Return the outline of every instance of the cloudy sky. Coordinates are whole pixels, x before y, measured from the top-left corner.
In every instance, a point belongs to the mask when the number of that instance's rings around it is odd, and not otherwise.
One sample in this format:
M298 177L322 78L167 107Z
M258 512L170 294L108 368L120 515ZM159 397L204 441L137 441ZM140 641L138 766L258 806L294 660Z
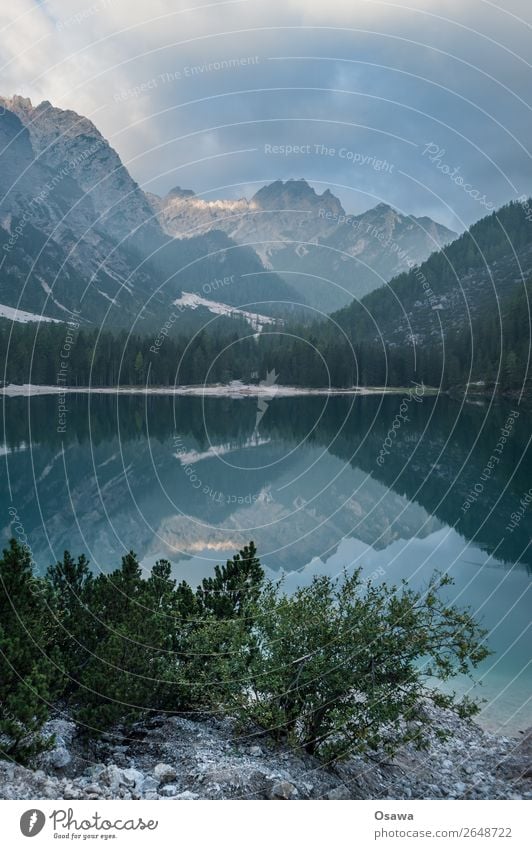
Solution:
M149 0L21 0L0 4L1 95L18 93L87 115L109 139L142 187L162 194L178 184L209 197L250 196L262 185L277 178L306 177L318 191L330 186L349 212L361 211L382 201L406 212L429 215L459 230L508 200L532 192L531 142L532 112L532 65L528 62L532 32L532 9L528 0L321 0Z

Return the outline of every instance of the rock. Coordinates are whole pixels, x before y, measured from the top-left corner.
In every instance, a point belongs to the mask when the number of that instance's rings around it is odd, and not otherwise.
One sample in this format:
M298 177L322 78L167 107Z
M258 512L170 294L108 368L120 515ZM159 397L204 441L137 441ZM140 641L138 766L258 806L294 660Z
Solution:
M99 780L102 785L109 787L112 791L117 792L121 786L133 786L133 782L125 776L124 771L114 764L111 764L103 770L99 776Z
M170 765L163 763L158 763L153 770L153 774L160 784L165 784L171 782L177 778L177 773L174 767Z
M99 763L101 764L96 764L91 767L88 772L92 779L98 779L101 774L105 771L107 765Z
M245 782L244 775L241 767L235 766L230 767L223 763L213 767L209 765L203 775L203 781L208 785L219 788L237 788L242 786Z
M145 779L145 777L142 772L134 768L127 768L123 770L123 774L125 779L129 785L138 788L142 787Z
M65 720L49 720L43 727L43 736L48 737L53 736L55 740L54 747L50 750L42 754L37 760L40 767L47 771L54 770L61 770L72 764L72 757L71 750L76 733L76 727L75 723Z
M51 767L58 769L64 768L66 766L71 763L72 757L70 753L66 748L61 746L49 752L47 756L47 760Z
M75 723L69 720L57 719L46 722L43 728L43 733L45 736L54 735L56 747L61 747L70 748L77 733L77 728Z
M435 798L441 797L442 793L441 789L438 785L431 783L432 784L428 784L428 790L430 793L430 797L437 797Z
M79 788L75 786L72 782L68 782L65 786L63 793L63 798L69 800L76 800L81 798L81 792Z
M159 786L159 782L154 777L150 776L145 776L142 785L141 790L144 795L151 792L156 792Z
M161 787L159 792L161 796L165 797L169 797L176 796L177 792L178 792L178 788L176 784L166 784L162 787Z
M47 779L43 786L43 796L46 798L58 798L59 791L59 787L58 782L51 779Z
M89 784L84 787L84 792L88 795L93 794L97 794L96 795L101 793L101 788L97 785L93 784Z
M350 791L345 785L340 785L336 787L331 789L324 794L323 798L331 800L349 800L353 797Z
M278 799L282 800L319 799L425 799L458 798L491 799L532 799L532 784L526 775L530 765L530 736L525 734L521 740L502 738L486 732L472 723L465 723L448 711L431 709L431 718L435 725L451 732L448 741L431 738L428 754L407 743L401 750L401 756L391 759L382 751L370 760L362 754L351 755L332 769L297 750L281 749L267 740L239 739L237 726L230 718L193 720L176 717L156 717L154 722L139 722L129 734L127 753L113 744L123 740L127 729L121 729L107 740L55 747L54 753L64 747L72 756L72 761L61 771L38 760L36 771L0 759L0 799L110 799L164 799L168 800L221 799Z
M290 800L299 798L299 794L295 785L288 781L279 781L272 785L268 797L273 800L277 799L280 800Z
M512 748L507 756L503 761L501 765L501 770L504 775L513 778L532 779L532 727L525 731L521 740Z

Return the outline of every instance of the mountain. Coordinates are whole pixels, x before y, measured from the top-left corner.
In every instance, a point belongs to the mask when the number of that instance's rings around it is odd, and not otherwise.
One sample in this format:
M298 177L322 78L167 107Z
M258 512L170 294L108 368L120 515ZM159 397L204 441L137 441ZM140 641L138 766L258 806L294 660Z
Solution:
M451 333L453 340L459 332L470 336L472 324L489 319L498 320L501 300L514 294L532 272L532 223L529 203L513 202L479 221L459 238L421 264L364 297L360 303L354 302L333 316L352 339L358 341L383 341L392 346L411 346L413 341L421 348L433 345L440 346Z
M99 232L104 232L117 243L135 241L136 246L140 243L148 249L154 249L163 241L159 227L153 216L151 207L144 193L130 175L117 154L90 120L70 110L61 110L45 100L34 108L28 98L17 96L9 100L2 99L2 104L16 115L27 129L33 151L40 164L45 166L60 177L66 170L90 203L96 216L92 223Z
M70 310L80 309L83 322L125 324L144 314L155 316L162 306L158 297L150 304L150 297L157 288L157 275L153 268L141 268L138 252L130 245L120 245L111 235L112 229L100 220L101 209L95 206L96 197L87 190L88 178L80 178L81 172L90 171L94 151L105 152L111 150L95 128L92 139L87 131L78 137L73 132L74 113L65 113L70 131L61 126L57 110L44 103L34 110L29 100L15 97L0 100L3 109L0 118L0 223L2 227L2 275L0 282L3 302L15 307L21 298L27 309L66 319ZM55 114L54 122L46 118L52 110Z
M287 283L265 268L253 249L237 246L224 232L214 231L188 239L175 239L163 231L145 194L130 175L117 154L90 120L69 110L60 110L46 101L34 107L28 98L0 98L0 305L8 310L19 307L27 312L65 320L73 310L79 311L81 324L121 327L141 326L146 334L165 324L173 302L184 290L208 297L210 291L224 286L224 302L264 314L286 313L297 296ZM179 324L183 331L188 323L184 314ZM221 301L218 291L213 300Z
M433 252L457 237L454 232L426 217L404 216L384 203L359 215L348 215L337 198L328 189L319 195L304 179L275 182L262 188L249 200L206 200L178 187L162 199L150 194L150 200L162 227L173 236L186 237L208 232L214 228L225 231L231 239L242 245L251 245L266 266L281 275L299 294L301 301L327 313L348 304L354 297L359 298L400 272L425 259Z
M422 257L455 234L427 219L406 218L383 204L359 216L347 216L339 200L328 189L319 195L305 180L277 181L260 189L250 201L204 201L188 190L174 189L164 200L144 193L105 138L88 118L43 102L34 107L29 99L16 96L0 99L0 235L3 247L0 258L0 309L6 315L18 308L33 315L65 320L76 310L82 324L131 327L146 334L165 324L171 304L185 292L234 308L218 312L233 317L235 309L275 317L302 316L301 303L326 312L345 305ZM195 301L196 314L192 322L190 300L179 324L182 331L210 313L208 307Z

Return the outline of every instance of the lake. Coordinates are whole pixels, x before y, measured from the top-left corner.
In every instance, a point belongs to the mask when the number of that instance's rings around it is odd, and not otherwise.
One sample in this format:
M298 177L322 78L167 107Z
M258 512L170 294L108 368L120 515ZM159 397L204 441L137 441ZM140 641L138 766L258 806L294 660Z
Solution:
M171 560L176 576L195 584L250 539L255 541L268 575L282 577L288 591L322 573L337 575L361 566L365 577L395 583L403 579L421 588L435 570L450 573L456 582L448 591L450 600L470 607L489 632L488 641L494 652L477 673L483 685L474 692L487 699L479 721L491 728L513 733L532 724L530 658L530 596L532 511L530 413L515 403L462 402L412 391L397 395L276 397L273 388L271 398L187 397L133 395L67 395L60 412L60 396L4 398L4 432L1 469L2 535L27 540L39 570L61 557L64 549L89 556L94 571L112 571L126 551L133 549L147 570L159 556ZM470 682L459 680L455 688L469 691Z

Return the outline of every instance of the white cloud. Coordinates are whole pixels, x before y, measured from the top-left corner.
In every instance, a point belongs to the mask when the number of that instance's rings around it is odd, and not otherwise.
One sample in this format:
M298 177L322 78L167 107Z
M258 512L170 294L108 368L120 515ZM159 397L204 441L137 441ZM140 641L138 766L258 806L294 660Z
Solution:
M319 0L214 0L150 0L149 4L120 0L52 0L40 4L27 0L0 6L0 65L2 69L2 94L20 93L89 115L115 146L139 181L153 180L161 191L179 181L203 190L224 183L250 184L278 176L300 176L353 185L352 204L364 204L365 192L418 212L441 203L428 192L343 170L339 161L275 162L256 156L228 156L197 167L187 166L187 161L260 145L263 139L306 137L310 141L344 142L395 161L409 173L420 169L411 145L394 142L379 130L421 143L433 136L480 182L493 182L493 195L502 202L510 196L510 182L527 192L532 186L522 186L530 163L508 133L528 143L530 113L510 91L527 100L531 69L511 52L525 56L531 31L512 16L530 17L527 0L506 0L503 11L487 0ZM431 188L468 218L477 218L477 209L451 194L448 186L427 173ZM208 70L210 63L258 55L259 63L221 72ZM494 116L491 120L444 90L446 85ZM489 158L499 160L512 175L509 183L489 165ZM311 61L270 58L307 55L325 58ZM244 93L267 88L291 88L290 92ZM205 66L206 70L186 76L188 66ZM430 118L431 113L450 125L449 131ZM356 95L327 92L328 88L360 92ZM437 86L421 82L415 75L432 79ZM225 130L211 129L222 124L234 124ZM188 134L186 142L169 141ZM354 33L356 28L378 34ZM345 124L369 126L369 131ZM444 23L443 17L461 24ZM394 108L389 101L405 104ZM174 168L176 173L159 177Z

